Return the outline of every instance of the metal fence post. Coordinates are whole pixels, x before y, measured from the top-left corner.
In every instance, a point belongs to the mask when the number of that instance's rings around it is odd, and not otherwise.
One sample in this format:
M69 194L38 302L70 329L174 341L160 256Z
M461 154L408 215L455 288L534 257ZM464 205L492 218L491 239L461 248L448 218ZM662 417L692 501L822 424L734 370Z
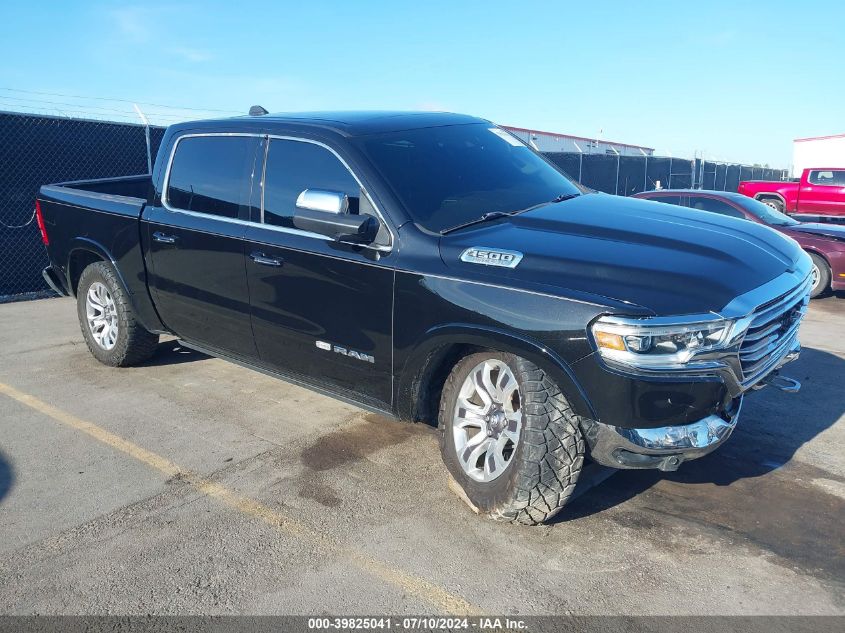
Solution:
M643 186L643 191L647 191L648 182L647 169L648 159L648 155L645 155L644 167Z
M616 180L616 184L615 195L619 195L619 181L621 161L621 154L617 152L617 163Z
M144 125L147 156L148 173L152 175L152 161L151 152L150 131L149 122L138 106L139 105L133 103L133 107Z

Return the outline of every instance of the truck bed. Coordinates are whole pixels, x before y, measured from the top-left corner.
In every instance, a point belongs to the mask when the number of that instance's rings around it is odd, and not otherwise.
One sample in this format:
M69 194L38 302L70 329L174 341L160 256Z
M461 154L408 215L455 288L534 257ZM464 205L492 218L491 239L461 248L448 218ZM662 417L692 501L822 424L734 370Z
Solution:
M69 205L92 208L96 210L132 215L139 217L144 205L148 202L152 187L152 178L148 174L135 176L66 182L41 186L39 199Z
M103 260L111 263L128 293L138 315L148 330L156 330L162 327L155 313L146 284L146 266L143 255L140 218L152 194L152 181L150 175L67 182L42 186L37 197L49 242L46 246L51 265L43 272L48 284L59 292L74 295L79 276L84 268L93 261Z

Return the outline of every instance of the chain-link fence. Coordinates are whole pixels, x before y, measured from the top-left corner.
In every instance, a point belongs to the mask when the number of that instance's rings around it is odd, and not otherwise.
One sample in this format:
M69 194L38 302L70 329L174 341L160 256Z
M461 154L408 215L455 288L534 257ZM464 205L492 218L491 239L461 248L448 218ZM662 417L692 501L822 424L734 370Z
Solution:
M717 163L708 161L655 156L629 156L568 152L564 153L546 153L546 156L573 178L584 185L595 190L618 195L629 196L639 192L662 188L680 189L693 188L736 192L740 181L747 180L783 180L787 178L787 170L782 170L736 164Z
M19 295L43 292L47 287L41 276L41 271L48 263L34 216L34 202L40 185L65 181L148 173L147 139L144 126L36 115L0 113L0 300ZM151 154L153 160L163 134L163 128L150 128Z
M34 201L40 185L65 181L122 176L148 173L148 161L154 161L165 128L151 126L149 155L145 126L28 114L0 113L0 260L0 301L46 292L47 287L40 274L48 262L34 216ZM666 157L568 153L548 153L549 157L575 180L593 189L620 195L629 195L660 186L664 188L701 188L735 191L741 179L785 179L784 171Z

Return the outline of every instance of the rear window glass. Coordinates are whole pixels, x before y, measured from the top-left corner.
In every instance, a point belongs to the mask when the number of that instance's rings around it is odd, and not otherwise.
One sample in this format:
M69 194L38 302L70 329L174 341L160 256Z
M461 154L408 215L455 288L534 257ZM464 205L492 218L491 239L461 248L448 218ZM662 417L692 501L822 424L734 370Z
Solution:
M166 198L168 207L230 218L246 217L241 212L249 204L250 188L255 156L258 141L251 137L223 136L189 137L179 140L169 176Z

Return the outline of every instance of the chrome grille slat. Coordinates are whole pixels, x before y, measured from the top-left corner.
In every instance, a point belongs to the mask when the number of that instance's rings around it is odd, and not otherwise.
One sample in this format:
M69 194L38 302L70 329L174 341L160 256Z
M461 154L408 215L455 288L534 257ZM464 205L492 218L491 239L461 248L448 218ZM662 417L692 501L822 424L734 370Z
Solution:
M739 349L739 359L743 377L743 384L749 386L755 383L774 367L781 358L789 352L795 341L801 321L806 311L811 281L810 277L788 292L761 306L751 316L752 318Z
M747 342L754 342L768 335L779 327L779 323L776 322L769 325L753 331L749 330L744 339Z
M743 364L756 361L766 356L777 348L780 340L780 336L774 336L766 340L764 346L757 346L753 351L749 350L742 350L740 353L740 359Z
M758 377L762 374L761 367L763 371L770 366L774 365L776 360L779 360L780 356L787 352L793 341L797 332L797 328L784 338L780 346L775 352L748 366L743 368L746 373L746 382L751 381Z

